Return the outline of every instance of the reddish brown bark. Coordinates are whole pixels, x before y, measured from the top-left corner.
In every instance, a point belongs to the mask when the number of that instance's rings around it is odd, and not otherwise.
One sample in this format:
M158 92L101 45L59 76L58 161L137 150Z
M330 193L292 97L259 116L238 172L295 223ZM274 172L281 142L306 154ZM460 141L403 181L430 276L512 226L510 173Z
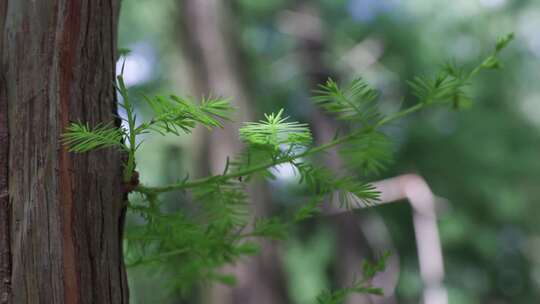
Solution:
M4 242L4 235L8 236L11 250L7 260L11 274L7 276L13 287L6 303L128 303L127 283L122 257L122 234L125 196L122 191L121 154L111 149L79 155L70 154L60 142L62 132L70 121L85 121L91 125L113 121L116 110L116 99L113 85L115 68L117 19L119 7L119 0L67 0L33 1L8 0L1 3L7 6L4 26L0 28L1 63L2 83L0 90L0 140L4 140L5 117L9 132L9 146L0 143L0 173L5 173L7 159L7 174L0 174L0 191L6 177L8 181L9 204L1 198L0 224L3 229L0 235L0 242ZM0 274L4 280L4 250L2 249ZM2 287L1 292L9 292L8 287ZM9 217L5 225L3 214Z

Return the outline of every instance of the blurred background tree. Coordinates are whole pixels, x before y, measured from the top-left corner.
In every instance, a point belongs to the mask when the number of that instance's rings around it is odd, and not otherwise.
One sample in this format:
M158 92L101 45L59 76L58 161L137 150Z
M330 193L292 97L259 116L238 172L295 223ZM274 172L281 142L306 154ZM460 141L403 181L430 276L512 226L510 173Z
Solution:
M427 110L386 129L396 143L394 164L385 177L414 171L424 177L437 195L445 199L439 220L450 303L536 303L540 295L540 230L536 222L539 214L540 180L540 88L536 85L540 70L540 3L532 0L462 0L458 1L426 0L298 0L294 1L272 0L165 0L159 1L123 0L119 38L120 46L132 50L126 58L125 80L133 92L175 92L197 96L211 93L232 96L243 114L238 119L259 118L262 113L284 108L293 119L312 123L318 142L331 137L337 124L317 110L311 103L309 92L329 76L346 81L361 75L382 92L383 110L392 111L399 107L407 91L406 82L414 76L432 73L437 67L432 65L450 58L461 64L472 64L488 52L495 37L510 31L516 32L517 40L504 55L503 73L483 74L471 89L476 102L466 111ZM311 303L320 289L340 285L346 278L345 269L355 269L362 255L381 250L359 233L374 219L378 224L371 232L394 250L400 266L394 270L399 277L394 295L376 303L418 303L422 291L410 210L407 204L395 204L359 212L345 220L328 218L310 222L292 231L290 240L271 250L273 257L260 260L247 281L260 288L262 284L280 298L275 303ZM237 148L229 145L236 136L232 130L212 139L201 130L202 136L152 138L152 144L143 147L138 157L142 182L160 184L182 179L186 172L220 171L220 161ZM136 267L128 270L133 303L225 303L206 297L202 288L187 296L170 292L167 275L155 269ZM256 206L265 213L285 212L302 197L295 194L294 177L289 167L282 167L276 180L266 186ZM236 303L252 303L241 298L252 290L239 279L239 288L225 297L236 297ZM171 209L181 198L172 194L166 197ZM371 299L350 299L348 303L370 303ZM141 104L137 109L142 118L149 111ZM323 160L331 164L335 161L331 153ZM217 143L208 151L208 141Z

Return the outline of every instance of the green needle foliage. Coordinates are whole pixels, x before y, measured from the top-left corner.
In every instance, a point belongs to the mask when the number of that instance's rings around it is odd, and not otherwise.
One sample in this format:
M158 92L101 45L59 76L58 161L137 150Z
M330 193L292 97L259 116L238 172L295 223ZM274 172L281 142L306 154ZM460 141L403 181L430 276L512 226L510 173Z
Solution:
M282 117L283 109L282 109L276 114L265 114L266 119L259 122L247 122L240 130L240 138L250 145L259 146L264 149L265 146L276 151L285 146L308 146L311 144L312 140L311 132L306 124L295 122L288 122L286 117Z
M314 92L318 95L312 100L323 109L335 115L337 119L365 126L371 125L381 119L382 115L379 113L376 101L378 96L377 91L372 88L361 78L356 78L349 85L344 88L340 88L334 80L330 79L324 84L319 86L319 89Z
M190 133L192 129L198 125L202 125L209 129L222 126L220 119L228 120L232 112L232 108L227 100L219 98L205 98L198 104L185 98L172 95L168 98L157 96L152 99L145 97L145 99L150 106L156 116L149 122L141 124L136 130L137 134L141 134L150 130L155 131L163 135L167 133L178 135L180 130L186 133Z
M128 205L129 210L139 215L143 220L130 229L125 237L125 256L127 264L132 266L147 265L171 274L171 288L188 291L196 284L206 281L216 281L227 284L234 284L234 278L217 271L221 266L233 263L244 256L256 254L258 250L255 238L284 239L291 224L319 215L322 201L337 201L342 208L375 205L379 199L379 192L365 180L349 175L339 176L315 161L314 156L331 148L339 148L346 166L359 171L364 176L378 174L388 166L392 159L392 145L387 136L381 132L381 127L429 106L441 105L459 109L469 106L471 102L466 90L472 77L483 69L492 69L501 67L497 55L514 36L508 35L498 40L494 52L469 72L452 64L443 65L434 78L416 76L409 84L412 92L418 99L413 106L385 116L378 109L378 93L359 77L343 87L330 79L315 92L314 102L324 110L351 125L349 132L319 146L313 146L311 132L308 125L288 120L281 111L265 115L265 120L245 123L239 130L240 138L246 145L245 151L232 160L228 159L224 173L199 179L185 179L176 183L161 186L137 185ZM210 129L223 126L223 121L230 119L233 110L226 98L206 98L198 102L179 96L144 98L154 113L152 120L137 123L133 105L121 75L117 79L117 89L122 98L120 106L126 110L125 126L98 125L93 128L82 122L72 123L66 130L63 140L73 152L82 153L97 149L114 147L126 151L128 159L124 167L124 182L130 183L136 167L135 154L139 147L137 136L152 132L163 134L190 133L198 124ZM273 178L272 169L281 164L291 164L309 195L307 202L287 217L280 217L252 219L249 214L246 184L255 177ZM349 287L335 291L325 291L316 299L319 304L340 303L347 294L354 292L381 294L381 290L368 283L376 273L384 269L386 255L377 264L364 264L362 278ZM164 210L160 205L160 194L177 190L196 203L176 211Z
M373 130L361 135L342 146L339 151L342 157L349 166L358 172L361 172L367 175L372 174L377 175L387 167L393 160L392 149L392 144L388 136L381 132Z
M63 142L69 146L69 151L71 152L82 153L94 150L111 147L116 147L129 152L129 148L124 144L122 140L126 134L124 129L120 129L115 127L110 124L99 124L92 129L87 124L79 123L71 123L68 127L64 137L63 138Z
M384 295L384 291L380 288L375 287L370 283L377 273L384 271L388 259L390 255L387 251L375 262L364 261L362 268L362 277L354 281L351 286L332 291L326 290L320 293L317 297L317 304L337 304L342 303L349 294L354 293L359 293L377 295Z

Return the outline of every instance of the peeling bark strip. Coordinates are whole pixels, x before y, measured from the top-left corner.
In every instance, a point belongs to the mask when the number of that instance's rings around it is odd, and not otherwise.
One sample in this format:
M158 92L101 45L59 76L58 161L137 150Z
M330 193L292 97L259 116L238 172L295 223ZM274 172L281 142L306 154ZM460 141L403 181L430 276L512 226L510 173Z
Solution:
M112 85L114 78L117 22L120 0L59 0L37 1L3 0L1 5L7 3L5 28L0 28L0 55L5 86L0 88L0 106L8 107L7 120L10 133L7 164L10 210L5 212L8 218L11 252L8 256L11 270L12 293L10 303L128 303L127 282L122 256L122 226L124 194L120 190L122 186L121 153L110 149L79 155L69 153L60 141L63 131L70 121L87 121L90 125L113 121L116 108L116 96ZM4 162L0 153L0 173ZM3 207L0 211L0 226L2 222ZM0 144L0 152L8 145ZM3 122L0 115L0 133ZM6 114L2 107L0 114Z

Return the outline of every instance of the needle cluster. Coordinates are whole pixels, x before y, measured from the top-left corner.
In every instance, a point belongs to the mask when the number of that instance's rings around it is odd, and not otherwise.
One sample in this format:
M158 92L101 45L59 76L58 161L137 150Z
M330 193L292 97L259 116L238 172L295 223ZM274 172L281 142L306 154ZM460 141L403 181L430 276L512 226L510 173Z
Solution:
M198 179L187 178L174 184L156 186L139 185L133 190L132 199L128 204L129 209L143 220L129 229L125 239L125 256L127 264L132 266L151 265L172 275L172 287L186 290L203 281L217 281L228 284L234 284L234 278L217 271L224 265L233 263L244 256L256 254L258 250L255 238L284 239L291 224L319 215L322 201L338 201L341 208L353 208L360 205L374 206L379 200L379 192L365 179L383 171L392 161L392 142L380 128L403 117L430 106L439 105L460 109L469 106L472 100L466 92L471 79L481 70L497 68L501 65L497 56L512 38L510 34L498 40L494 52L470 71L448 63L433 77L416 77L408 83L417 100L413 105L392 114L384 115L379 111L377 91L360 77L343 86L330 79L315 91L314 103L330 114L350 125L349 131L321 145L314 145L308 124L292 121L286 117L283 110L265 115L262 121L244 123L239 131L240 139L245 145L244 153L229 160L223 173ZM74 153L85 153L96 149L116 148L126 152L129 158L124 165L124 180L129 183L136 169L136 153L143 141L136 138L146 133L173 134L190 133L196 126L203 126L210 130L222 127L224 123L232 119L233 108L226 98L204 98L198 101L174 95L168 96L143 97L153 111L153 116L149 121L138 122L130 95L120 74L116 86L121 98L119 104L126 112L123 125L101 124L92 127L83 122L74 122L65 131L63 141ZM246 185L255 178L272 179L274 175L272 169L281 164L290 164L299 177L298 181L310 196L300 208L288 216L254 219L250 215ZM364 264L363 278L344 289L323 292L317 299L318 304L340 303L350 292L381 294L381 290L369 285L369 279L384 268L385 257L376 264ZM322 165L313 157L332 148L338 148L347 167L355 170L359 175L337 175ZM160 195L172 191L184 195L196 203L196 207L178 208L173 211L161 207Z

